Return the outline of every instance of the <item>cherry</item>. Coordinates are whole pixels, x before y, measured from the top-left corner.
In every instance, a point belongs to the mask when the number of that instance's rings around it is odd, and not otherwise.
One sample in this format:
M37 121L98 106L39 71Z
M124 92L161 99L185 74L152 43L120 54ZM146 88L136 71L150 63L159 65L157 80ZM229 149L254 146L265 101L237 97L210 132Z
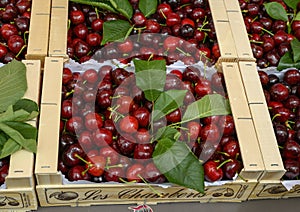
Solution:
M119 51L123 53L128 53L132 51L133 49L133 43L130 39L126 39L124 42L118 43L117 48L118 46Z
M210 160L203 165L205 175L204 175L206 180L210 182L213 182L221 180L223 177L223 172L221 168L218 168L219 165L221 165L217 162Z
M125 172L123 168L121 167L112 167L105 171L104 176L105 179L109 182L122 182L120 178L124 178L125 176Z
M102 40L102 37L97 33L91 33L87 35L86 38L86 42L89 46L94 47L96 47L100 45Z
M85 42L81 40L77 42L74 47L74 53L76 57L81 58L85 56L89 53L90 49L90 46Z
M117 144L116 142L119 152L120 150L120 153L126 156L130 156L133 152L135 148L134 138L130 135L126 135L123 137L124 136L119 136L117 140Z
M169 123L176 123L181 121L181 111L179 108L170 113L166 115L166 118Z
M23 38L21 36L17 35L14 35L10 36L7 43L8 43L8 47L10 51L11 51L15 54L18 54L21 50L25 44Z
M157 6L157 11L161 19L166 19L169 13L170 14L172 11L172 9L170 5L166 3L162 3Z
M150 159L152 157L153 149L154 151L152 144L148 143L149 144L138 144L135 146L133 158L136 159Z
M198 96L200 98L204 96L212 93L211 85L210 81L204 79L200 80L196 85L195 88L195 92Z
M8 158L3 158L5 159L1 159L0 164L0 184L2 185L5 181L6 176L8 175L9 167L9 163L7 159Z
M0 45L0 59L4 58L5 56L8 52L8 51L7 47L1 44Z
M139 126L138 120L133 116L127 115L129 116L126 116L120 120L119 124L119 128L122 132L129 133L131 134L136 132L138 130Z
M164 49L168 51L169 52L174 52L179 45L180 41L180 39L176 37L172 36L169 36L165 39L164 40L163 45Z
M146 28L145 30L146 32L155 33L159 33L161 28L160 24L155 20L147 19L145 24Z
M120 157L119 153L113 149L113 148L109 146L104 146L106 147L102 147L99 151L99 155L100 155L107 159L107 165L112 166L118 164Z
M92 138L92 135L90 131L85 131L81 132L78 138L78 142L81 146L84 151L87 152L93 149L94 146Z
M116 102L112 104L115 106L117 106L117 109L116 109L119 113L123 114L127 114L131 111L133 111L134 102L132 98L129 96L122 96L118 98L117 98Z
M241 163L237 160L233 159L232 158L229 162L225 163L223 167L222 167L224 174L226 178L227 179L232 180L236 175L237 174L241 171L242 167Z
M220 131L222 131L223 136L229 136L234 134L235 132L235 127L233 119L234 118L230 115L224 115L226 116L221 116L218 123L218 128L219 126Z
M272 86L270 89L270 93L271 97L273 100L281 102L287 99L289 94L289 91L287 87L281 83L277 83L273 85Z
M97 113L96 113L91 112L86 115L85 114L84 121L85 127L89 130L95 130L101 128L103 125L103 121L101 116Z
M108 145L112 144L113 140L113 135L111 131L107 129L103 128L97 128L92 134L94 143L99 147L107 146Z
M78 165L71 167L68 172L67 175L69 180L71 181L86 180L90 180L91 178L90 174L89 173L85 173L85 167L81 165Z
M84 151L80 145L81 144L76 143L71 145L67 148L66 148L62 155L62 159L65 165L69 166L73 166L72 167L81 163L82 162L77 156L83 157L85 153L84 152Z
M299 166L300 166L299 162L294 160L289 159L284 161L284 166L286 170L286 172L284 176L288 179L290 180L295 179L299 176L300 172Z
M145 167L141 164L140 163L136 163L132 165L127 168L126 177L129 182L133 181L138 182L142 182L142 179L141 178L145 171Z
M287 159L298 159L300 155L300 145L295 141L291 140L291 141L286 142L283 149L283 157Z
M225 157L228 158L235 159L240 155L240 151L238 142L234 140L232 140L228 141L224 146L223 145L222 152L224 152Z
M135 135L135 136L137 143L146 144L144 143L149 143L149 142L151 138L150 134L148 130L144 128L139 128Z
M181 19L179 15L176 13L172 12L170 13L165 17L167 17L166 22L167 26L171 27L172 26L177 25L175 24L179 24L181 23Z
M166 178L164 176L158 169L152 161L145 166L145 171L144 175L143 175L146 180L151 183L158 183L160 184L165 182L166 180Z
M203 141L207 141L211 143L217 143L219 140L221 136L220 135L219 129L215 124L211 123L212 124L205 125L201 128L200 132L200 136Z
M188 135L191 141L195 141L199 136L201 128L201 127L200 123L195 121L190 121L192 122L188 122L187 126L188 130Z
M275 123L274 126L273 126L276 138L278 144L280 145L284 144L288 136L288 134L286 126L283 125L278 123Z
M60 152L64 151L65 149L71 145L76 143L77 142L76 138L72 135L64 133L63 134L62 133L60 137L59 148Z
M15 24L19 32L20 31L22 33L27 32L25 31L29 31L29 25L30 19L26 17L22 16L23 17L19 17L15 19Z
M191 66L187 66L183 72L183 80L185 80L189 81L193 83L197 83L200 79L202 75L199 69L195 67Z
M82 118L78 116L74 116L69 119L68 120L66 123L66 128L68 131L69 132L73 134L76 134L83 130L83 126L84 126Z
M134 14L132 18L132 20L135 25L135 26L140 27L144 27L146 24L147 19L146 18L142 12L138 12L134 13Z
M87 162L89 162L85 164L87 170L90 175L98 177L102 175L104 172L104 171L106 164L106 160L103 156L95 155L97 156L92 156L87 158Z
M98 19L93 20L91 24L91 28L96 32L102 32L103 28L104 21L102 19L96 18Z
M285 82L289 85L296 85L300 83L300 74L299 70L295 69L291 69L289 70L284 73L283 80Z
M85 22L85 17L84 13L80 10L72 10L69 15L70 19L72 24L76 25L81 24Z

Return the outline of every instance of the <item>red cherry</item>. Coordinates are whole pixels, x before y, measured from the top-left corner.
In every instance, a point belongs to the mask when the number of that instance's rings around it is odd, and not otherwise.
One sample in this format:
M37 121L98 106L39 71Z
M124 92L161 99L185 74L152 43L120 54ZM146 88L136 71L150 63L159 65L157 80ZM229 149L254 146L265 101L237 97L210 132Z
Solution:
M137 131L139 127L138 120L133 116L127 115L129 116L126 116L120 120L119 125L120 130L126 133L127 133L131 134L136 132Z

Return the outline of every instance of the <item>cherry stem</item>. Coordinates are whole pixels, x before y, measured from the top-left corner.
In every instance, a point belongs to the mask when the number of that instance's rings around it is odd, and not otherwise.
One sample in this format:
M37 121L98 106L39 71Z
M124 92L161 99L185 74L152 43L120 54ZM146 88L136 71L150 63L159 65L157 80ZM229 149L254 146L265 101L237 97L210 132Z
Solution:
M160 9L160 11L162 15L164 18L164 19L168 19L167 18L162 9Z
M71 91L66 93L66 98L70 96L70 95L74 93L74 89L72 90Z
M218 153L224 155L228 157L230 155L228 153L224 152L218 151Z
M85 163L89 166L92 166L92 163L89 162L80 156L81 155L75 154L75 158L76 157Z
M245 182L249 181L247 180L238 173L236 172L239 178L243 180Z
M140 174L136 175L149 187L152 191L160 197L164 196L160 193L149 184Z
M273 122L276 117L280 117L282 115L278 114L275 114L272 118L271 122L272 121Z
M181 5L179 8L181 9L187 6L190 6L191 4L192 3L188 3Z
M123 179L124 178L119 178L120 181L126 184L134 184L138 182L135 180L129 182Z
M16 57L17 59L22 52L27 46L28 45L23 45L19 52L17 53Z
M99 12L97 7L95 7L95 11L97 19L99 19Z
M285 148L279 145L278 146L279 149L283 149Z
M265 42L253 40L250 40L251 43L262 44Z
M224 161L219 165L218 164L217 169L219 169L225 164L232 161L232 159L228 159Z
M192 56L190 54L185 52L181 49L178 47L176 47L176 51L177 50L182 53L186 56Z
M271 32L263 28L261 29L265 32L266 32L272 36L274 36L274 33Z
M8 47L8 45L4 43L0 42L0 45L2 45L6 47Z
M115 164L117 165L113 165L109 166L107 165L106 164L105 169L108 170L111 168L118 168L118 167L122 168L124 166L121 164Z

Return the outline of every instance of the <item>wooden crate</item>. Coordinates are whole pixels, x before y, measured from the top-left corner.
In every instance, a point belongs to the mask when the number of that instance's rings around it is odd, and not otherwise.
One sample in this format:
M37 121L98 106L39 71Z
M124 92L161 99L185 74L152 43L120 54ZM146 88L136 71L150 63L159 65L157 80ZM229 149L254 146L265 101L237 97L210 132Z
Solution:
M0 189L0 195L1 199L5 198L4 202L6 203L4 206L0 205L0 210L25 211L36 210L38 206L37 196L35 189L34 166L34 154L25 150L21 150L10 156L9 172L5 181L6 189ZM25 94L24 98L28 98L33 100L39 103L40 79L40 70L41 62L38 60L25 60L22 62L26 65L27 71L27 76L28 88ZM38 120L34 120L28 122L34 126L38 125Z
M250 61L255 62L256 60L253 55L252 51L248 37L247 31L245 26L244 21L238 0L233 0L229 1L223 0L230 27L231 32L233 37L235 48L237 53L237 57L238 61Z
M48 53L49 57L62 57L67 59L68 57L66 50L67 52L67 44L68 22L68 7L69 1L67 0L52 0L51 9L50 33L49 40L49 48Z
M44 60L48 53L49 34L50 30L50 15L51 0L32 0L31 16L30 21L30 25L28 43L26 58L28 60L41 60L43 67Z
M41 206L60 206L64 205L75 206L95 205L104 204L139 204L145 201L150 204L166 202L240 202L246 200L256 185L264 170L262 159L253 126L245 96L246 95L237 93L238 89L230 92L231 106L234 112L243 105L242 112L234 115L236 127L239 132L238 134L244 167L240 174L246 181L239 178L233 181L227 181L222 185L207 184L205 195L193 190L178 186L173 186L165 187L154 185L153 188L164 195L162 197L158 196L149 186L138 184L131 185L125 184L111 184L107 183L89 184L63 184L62 177L57 168L58 159L61 93L62 70L64 65L64 58L54 57L47 57L45 61L44 75L41 102L41 112L40 116L38 150L35 168L35 173L37 181L36 189ZM239 74L237 63L224 63L223 71L230 84L231 80L236 80L234 75ZM235 100L234 93L244 98L243 103ZM243 86L240 82L239 87ZM232 86L227 89L233 89Z

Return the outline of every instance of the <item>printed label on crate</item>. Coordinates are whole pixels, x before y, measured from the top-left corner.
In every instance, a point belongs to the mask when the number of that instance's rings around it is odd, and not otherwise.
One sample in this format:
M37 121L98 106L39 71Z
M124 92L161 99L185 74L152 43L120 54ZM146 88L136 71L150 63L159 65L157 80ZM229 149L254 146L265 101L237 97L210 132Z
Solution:
M295 185L291 190L287 190L281 183L278 183L274 184L264 184L258 188L261 188L257 190L255 196L259 198L270 198L275 197L279 198L290 197L299 197L300 195L300 185Z
M25 193L10 192L0 193L0 211L3 209L12 209L29 208L33 204L31 201L31 194Z
M233 185L218 187L207 187L205 194L200 193L190 189L180 187L164 189L159 187L155 187L153 192L153 188L143 187L130 187L126 188L114 187L103 187L97 188L93 187L77 188L50 188L44 190L46 198L47 204L59 204L74 203L83 204L99 202L116 201L144 201L146 200L159 202L161 200L191 200L214 199L238 199L236 200L242 199L249 185L241 184L231 184Z

